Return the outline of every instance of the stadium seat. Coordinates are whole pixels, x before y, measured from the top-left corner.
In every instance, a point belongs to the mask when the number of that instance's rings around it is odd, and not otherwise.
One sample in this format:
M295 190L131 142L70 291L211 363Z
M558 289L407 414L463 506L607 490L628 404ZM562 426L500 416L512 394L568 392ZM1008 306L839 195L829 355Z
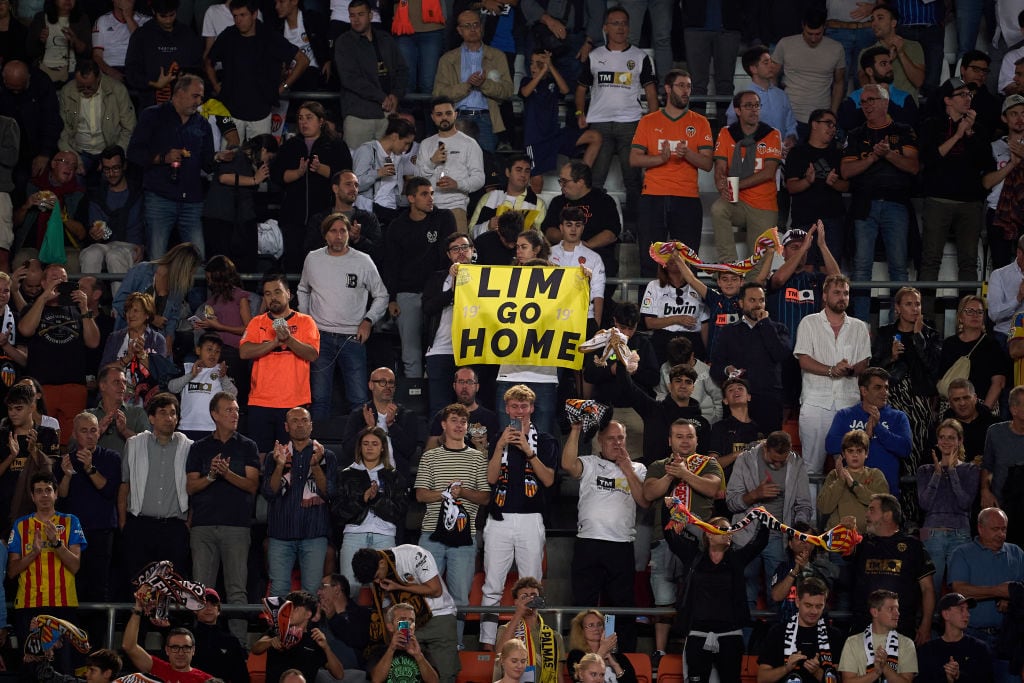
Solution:
M742 683L756 683L757 681L758 663L756 655L745 655L743 659L741 674L741 679Z
M249 673L250 683L265 683L267 660L267 656L266 652L260 654L250 653L247 659L247 669Z
M653 679L651 658L646 653L625 653L625 655L632 665L635 671L636 677L638 683L652 683Z
M684 683L684 676L682 655L678 654L667 654L660 659L657 679L658 683Z
M466 651L459 652L461 670L456 679L456 683L492 683L493 679L494 659L494 653L483 651Z

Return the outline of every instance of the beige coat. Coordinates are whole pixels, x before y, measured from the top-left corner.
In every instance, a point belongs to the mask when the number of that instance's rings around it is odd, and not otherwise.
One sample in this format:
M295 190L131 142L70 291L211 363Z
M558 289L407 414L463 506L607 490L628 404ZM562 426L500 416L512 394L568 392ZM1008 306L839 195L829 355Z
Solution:
M505 128L499 109L501 103L512 98L514 87L505 55L499 50L483 44L483 68L485 80L479 90L487 98L490 117L494 133L504 132ZM461 78L461 46L445 53L439 60L432 94L436 97L441 96L448 97L457 103L469 94L471 86ZM495 71L499 76L496 81L486 77L485 76Z
M96 97L100 97L102 102L102 117L100 126L105 146L120 145L123 149L127 149L131 134L136 124L136 114L125 86L107 75L101 75ZM79 151L73 143L76 134L82 97L78 90L74 78L62 87L58 94L60 113L64 126L58 144L58 149Z

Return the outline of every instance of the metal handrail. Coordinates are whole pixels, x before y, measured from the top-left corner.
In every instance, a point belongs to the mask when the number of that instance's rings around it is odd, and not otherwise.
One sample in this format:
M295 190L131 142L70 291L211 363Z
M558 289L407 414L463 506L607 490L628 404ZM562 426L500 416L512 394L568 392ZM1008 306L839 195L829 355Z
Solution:
M584 610L591 609L599 610L604 613L627 616L675 616L678 611L670 607L585 607L565 605L546 607L539 611L554 617L553 626L558 633L563 633L567 614L573 616ZM104 647L115 647L115 625L118 612L127 612L134 608L134 603L120 602L118 603L80 603L77 609L89 612L105 612L107 616ZM459 614L513 614L516 608L509 606L492 606L456 605ZM255 615L265 611L262 604L221 604L221 613L229 615ZM772 620L778 618L778 614L770 610L751 610L751 617L755 620ZM853 616L848 610L834 610L828 613L834 620L847 621ZM179 612L187 611L182 607L172 605L172 611Z

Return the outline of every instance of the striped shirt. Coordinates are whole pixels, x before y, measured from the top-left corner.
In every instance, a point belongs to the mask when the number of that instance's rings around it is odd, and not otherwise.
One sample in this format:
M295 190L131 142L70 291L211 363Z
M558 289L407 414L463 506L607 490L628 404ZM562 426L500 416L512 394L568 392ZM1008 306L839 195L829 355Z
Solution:
M18 588L14 604L14 608L61 607L73 607L78 605L75 576L63 563L54 548L45 547L32 563L18 575ZM15 521L8 540L8 552L24 557L32 552L33 545L37 537L46 542L43 523L33 514L19 518ZM58 537L68 548L78 545L80 552L85 550L87 542L78 518L73 515L56 512L50 519L57 529Z
M899 24L905 27L916 25L926 25L933 26L938 25L937 16L937 10L933 2L924 2L921 0L896 0L895 4L900 17Z
M322 461L322 469L326 479L327 491L320 491L311 473L312 443L297 454L293 454L282 481L282 485L275 494L271 488L270 481L277 464L270 452L265 459L261 492L268 502L268 537L279 540L298 540L331 537L329 502L335 491L336 455L329 449L325 449Z
M766 308L769 312L771 319L781 323L787 327L791 340L795 340L800 323L806 316L822 310L822 285L827 276L823 273L800 271L790 277L781 288L772 290L768 294Z
M454 450L442 446L426 452L422 455L415 482L415 488L433 491L444 491L452 481L461 481L464 488L482 492L489 492L490 488L487 478L487 460L480 451L467 447L460 450ZM438 518L441 508L441 501L426 503L426 510L422 524L422 531L431 532L436 531ZM471 533L475 536L478 505L462 497L460 501L469 517Z

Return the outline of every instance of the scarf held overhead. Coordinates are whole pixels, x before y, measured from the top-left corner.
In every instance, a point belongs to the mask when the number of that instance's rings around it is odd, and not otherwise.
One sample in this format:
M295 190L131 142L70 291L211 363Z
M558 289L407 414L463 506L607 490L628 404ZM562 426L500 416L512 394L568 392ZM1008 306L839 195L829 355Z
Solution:
M782 254L781 240L777 227L773 227L766 230L758 237L753 254L746 259L735 263L704 263L695 250L681 242L658 242L652 243L649 249L649 255L657 263L663 267L667 265L674 253L678 253L685 262L691 267L708 272L730 272L742 275L747 273L754 268L761 258L773 250L777 253Z
M828 551L841 553L845 556L850 555L857 544L863 539L857 531L840 524L822 534L817 536L798 531L778 520L762 506L752 508L742 519L724 531L699 519L685 506L679 497L665 497L665 504L669 509L670 519L664 528L679 533L689 524L694 524L709 534L723 535L737 532L745 528L758 519L772 530L776 530Z

